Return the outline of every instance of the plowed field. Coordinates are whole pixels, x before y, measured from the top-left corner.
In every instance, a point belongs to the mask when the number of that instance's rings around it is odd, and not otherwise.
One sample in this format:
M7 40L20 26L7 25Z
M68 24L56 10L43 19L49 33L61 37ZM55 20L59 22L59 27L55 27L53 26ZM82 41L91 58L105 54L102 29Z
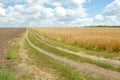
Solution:
M26 29L20 28L0 28L0 67L3 65L7 64L8 66L10 64L5 55L5 53L8 49L9 46L12 41L13 40L21 35L25 30Z

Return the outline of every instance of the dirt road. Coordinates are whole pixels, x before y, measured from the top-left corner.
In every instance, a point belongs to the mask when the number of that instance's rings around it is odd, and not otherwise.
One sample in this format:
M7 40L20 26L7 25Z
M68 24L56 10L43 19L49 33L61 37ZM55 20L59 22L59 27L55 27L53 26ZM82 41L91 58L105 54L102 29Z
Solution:
M56 55L42 49L34 45L28 38L29 37L26 38L28 42L30 45L41 53L42 53L50 57L55 59L66 63L72 66L77 68L77 69L90 74L94 76L104 77L110 80L119 80L120 78L119 74L120 76L120 73L113 71L112 71L99 67L98 66L86 63L79 63L69 59L62 57Z
M12 41L13 40L18 37L24 32L25 32L25 29L23 28L0 28L0 68L2 65L6 65L5 64L9 66L10 64L10 63L7 59L5 55L5 53L8 49L9 46Z
M53 48L55 48L62 51L68 52L68 53L77 55L83 57L87 58L101 62L105 62L117 67L119 67L120 65L120 61L119 60L109 59L101 57L93 56L94 55L89 55L84 53L71 51L67 49L56 46L52 45L41 39L40 39L34 35L35 39L36 39L41 42ZM38 36L40 35L35 34Z

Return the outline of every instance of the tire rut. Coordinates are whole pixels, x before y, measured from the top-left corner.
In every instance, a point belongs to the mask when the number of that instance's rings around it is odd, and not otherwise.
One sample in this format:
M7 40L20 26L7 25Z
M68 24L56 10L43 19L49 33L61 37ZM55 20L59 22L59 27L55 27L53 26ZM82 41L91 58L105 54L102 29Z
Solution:
M72 66L77 68L78 70L91 74L92 76L99 77L104 77L110 80L119 80L120 79L120 75L119 77L120 73L113 71L107 70L103 68L99 67L98 66L86 63L79 63L69 59L62 57L56 55L42 49L37 46L36 46L28 39L28 35L26 38L26 39L30 46L32 47L41 53L48 56L52 58L66 63Z
M116 67L120 67L120 61L119 60L109 59L101 57L93 56L94 55L89 55L84 53L71 51L71 50L66 49L56 46L50 44L44 41L39 39L39 38L34 35L35 38L48 46L49 46L56 49L63 51L68 53L77 55L83 57L87 58L101 62L109 63L110 64Z
M24 49L24 45L23 45L24 43L23 42L25 41L22 39L19 44L20 45L20 49L19 49L19 55L21 59L21 63L18 64L19 69L21 69L21 71L20 71L21 73L28 71L30 73L33 74L34 77L34 80L54 80L54 76L52 74L43 71L38 67L36 65L30 65L30 64L28 64L29 60L31 62L32 61L26 53L26 50ZM22 71L22 72L21 72Z

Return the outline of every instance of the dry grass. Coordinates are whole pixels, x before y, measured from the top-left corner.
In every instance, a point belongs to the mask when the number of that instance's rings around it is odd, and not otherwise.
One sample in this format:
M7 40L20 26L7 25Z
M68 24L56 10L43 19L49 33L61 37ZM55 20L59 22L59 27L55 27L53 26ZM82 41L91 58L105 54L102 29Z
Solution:
M35 28L35 30L39 32L41 35L49 37L53 39L54 39L65 42L76 44L83 46L88 46L86 47L93 48L106 50L115 51L119 51L120 49L120 28Z

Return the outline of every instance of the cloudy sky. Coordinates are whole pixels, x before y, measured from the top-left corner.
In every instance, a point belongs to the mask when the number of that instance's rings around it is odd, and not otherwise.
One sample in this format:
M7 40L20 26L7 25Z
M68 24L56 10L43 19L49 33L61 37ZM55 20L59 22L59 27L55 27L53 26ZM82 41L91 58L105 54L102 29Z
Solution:
M15 27L34 26L81 26L98 25L120 25L120 0L0 0L0 27Z

